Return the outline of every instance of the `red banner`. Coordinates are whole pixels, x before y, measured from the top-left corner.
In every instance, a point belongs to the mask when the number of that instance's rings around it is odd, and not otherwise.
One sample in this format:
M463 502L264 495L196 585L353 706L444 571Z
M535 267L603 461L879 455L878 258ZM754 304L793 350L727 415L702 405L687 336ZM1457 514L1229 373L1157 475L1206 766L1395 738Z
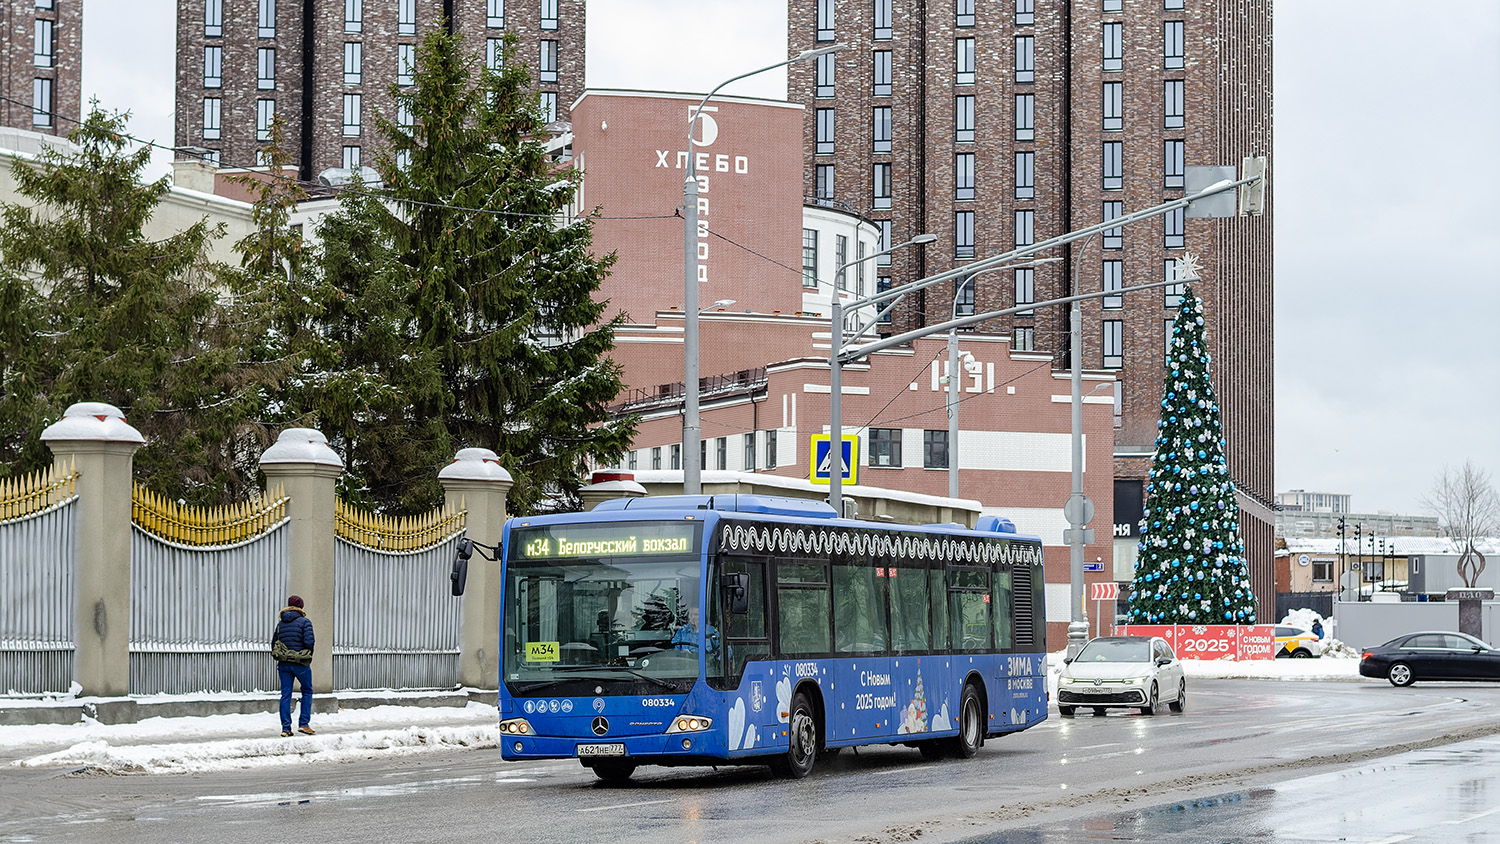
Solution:
M1242 660L1274 659L1274 625L1129 625L1118 628L1118 635L1157 636L1167 641L1179 659L1230 660Z

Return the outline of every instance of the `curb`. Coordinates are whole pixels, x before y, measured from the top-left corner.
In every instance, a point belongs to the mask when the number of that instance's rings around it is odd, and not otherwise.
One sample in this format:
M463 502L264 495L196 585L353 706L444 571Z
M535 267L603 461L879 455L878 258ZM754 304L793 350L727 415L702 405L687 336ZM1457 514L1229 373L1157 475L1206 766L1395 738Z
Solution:
M22 706L7 706L0 701L0 726L22 726L77 723L88 717L102 724L128 724L155 717L196 717L229 714L259 714L276 711L280 693L265 693L242 697L218 699L174 699L155 701L148 698L92 698ZM330 713L345 709L364 709L389 705L461 708L472 702L495 706L497 699L496 691L468 690L381 694L362 693L356 690L314 696L314 713Z

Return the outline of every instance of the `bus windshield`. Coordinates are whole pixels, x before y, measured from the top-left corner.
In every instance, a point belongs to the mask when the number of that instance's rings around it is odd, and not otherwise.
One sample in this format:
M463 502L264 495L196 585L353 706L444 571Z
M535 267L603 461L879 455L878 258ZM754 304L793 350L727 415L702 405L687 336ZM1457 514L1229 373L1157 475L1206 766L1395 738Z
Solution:
M503 674L512 693L546 695L587 694L642 694L689 691L698 673L698 655L704 627L700 619L700 526L692 522L626 522L605 524L561 524L511 530L504 589Z

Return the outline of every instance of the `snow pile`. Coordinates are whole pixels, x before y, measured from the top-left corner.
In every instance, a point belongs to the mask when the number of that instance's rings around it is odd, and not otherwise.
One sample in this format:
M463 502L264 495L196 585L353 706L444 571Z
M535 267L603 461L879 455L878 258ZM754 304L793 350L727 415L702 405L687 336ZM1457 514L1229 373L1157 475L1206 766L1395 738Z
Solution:
M1337 639L1324 639L1322 657L1338 659L1360 659L1361 651L1350 646Z
M1227 660L1181 660L1185 676L1189 678L1214 679L1256 679L1298 681L1359 680L1358 660L1328 659L1296 659L1282 658L1275 659L1235 661Z

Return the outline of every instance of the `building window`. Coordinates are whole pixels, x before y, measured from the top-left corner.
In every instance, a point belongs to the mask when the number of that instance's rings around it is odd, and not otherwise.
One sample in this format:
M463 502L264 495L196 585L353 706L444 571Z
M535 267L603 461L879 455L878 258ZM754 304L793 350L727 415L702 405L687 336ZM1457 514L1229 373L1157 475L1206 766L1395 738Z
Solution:
M959 258L973 258L975 253L974 234L975 215L973 211L957 211L955 215L955 256Z
M54 20L36 19L34 23L34 66L46 68L53 66L54 48Z
M345 42L344 49L343 80L346 85L361 85L362 73L362 42Z
M1103 181L1102 186L1104 190L1123 190L1123 142L1113 141L1103 143L1102 163Z
M1016 0L1015 24L1020 25L1030 25L1034 24L1034 0Z
M557 30L559 17L558 10L558 0L541 0L540 29L545 30Z
M1169 80L1164 83L1164 128L1184 128L1184 80Z
M258 38L276 38L276 0L259 0L258 19Z
M1123 365L1123 320L1105 320L1102 325L1102 369L1120 369Z
M1170 21L1163 24L1163 40L1164 68L1169 69L1184 69L1184 23L1180 21Z
M1163 8L1167 10L1181 10L1184 8L1184 4L1183 0L1164 0Z
M743 434L743 468L747 471L755 472L756 466L756 434L753 432Z
M1123 0L1103 0L1102 5L1102 11L1107 12L1118 12L1122 11L1122 4Z
M1164 306L1168 308L1180 308L1181 299L1185 292L1185 285L1182 283L1170 284L1163 288L1164 294ZM1163 281L1170 281L1176 278L1176 272L1177 260L1168 258L1163 260Z
M1163 215L1164 227L1164 248L1183 248L1185 239L1184 233L1185 209L1179 207Z
M802 261L802 287L817 288L818 243L818 232L814 229L803 228Z
M351 137L360 135L361 127L362 95L358 94L344 94L343 99L343 136Z
M1118 250L1123 248L1123 227L1114 227L1103 231L1102 238L1102 248L1106 250ZM1107 201L1102 204L1102 211L1101 222L1108 222L1123 216L1123 201Z
M1015 36L1015 82L1020 83L1034 83L1034 37L1028 36Z
M835 283L840 290L848 290L847 278L848 248L848 237L844 235L835 235L835 253L834 257L835 275Z
M949 463L948 446L948 434L946 430L939 431L925 430L923 438L923 468L948 468Z
M275 100L261 99L256 101L256 141L267 141L271 139L271 127L275 114Z
M832 98L835 93L835 54L830 53L818 56L816 64L816 85L815 96L821 98Z
M890 153L892 149L892 108L888 106L880 106L872 108L872 151L876 153Z
M1164 366L1170 366L1170 358L1172 350L1173 335L1175 330L1175 319L1166 319L1163 321L1164 331L1163 354L1164 352L1163 362Z
M681 461L681 444L672 444L669 448L669 452L670 468L674 470L679 470L682 468Z
M1102 129L1106 131L1117 131L1123 129L1123 82L1104 82L1102 88Z
M832 154L834 150L834 131L835 111L831 108L820 108L815 110L816 130L816 143L815 150L816 154Z
M975 0L955 0L955 27L971 27L975 26Z
M815 168L815 199L833 200L835 195L834 172L834 164L817 164Z
M627 461L627 470L634 471L638 469L639 451L635 450L631 450L628 454Z
M834 40L835 36L834 11L834 0L817 0L816 40L820 42Z
M558 97L557 92L542 92L539 96L539 107L543 122L549 124L557 121Z
M504 44L503 39L497 38L486 39L486 65L489 69L497 72L503 69L504 53Z
M873 52L872 95L887 97L892 95L892 51L882 50Z
M356 145L342 146L342 165L344 169L352 171L358 169L361 165L361 147Z
M1034 152L1018 152L1015 155L1016 171L1015 198L1020 199L1029 199L1034 198Z
M1031 305L1035 303L1034 282L1034 268L1020 268L1015 270L1014 280L1015 300L1015 306ZM1034 312L1029 310L1018 312L1017 316L1031 316Z
M1015 215L1015 245L1019 247L1034 244L1034 210L1016 210Z
M204 37L222 37L223 8L223 0L206 0L204 8Z
M955 142L973 142L975 138L975 97L971 95L964 95L955 97Z
M410 130L414 125L414 118L410 103L403 99L397 101L396 108L396 123L398 127L403 130Z
M409 44L399 44L397 48L397 74L396 81L398 86L406 87L414 84L415 45Z
M539 44L539 81L543 83L556 83L558 79L558 42L554 40L541 40Z
M975 198L975 153L957 153L955 157L955 199L962 200L971 200Z
M39 127L49 127L53 125L52 116L53 107L52 102L53 80L43 78L34 78L33 83L33 100L32 125Z
M719 437L716 441L716 461L717 469L721 471L727 470L728 463L727 456L727 437Z
M1117 22L1104 23L1102 27L1103 46L1102 71L1121 71L1123 67L1122 24Z
M975 84L975 56L974 52L975 38L961 38L955 40L955 83L960 85Z
M362 31L363 11L363 0L344 0L344 31L348 33L357 33Z
M257 66L258 70L257 85L258 90L275 90L275 64L276 50L272 48L258 48L257 53Z
M972 276L962 276L955 280L955 291L953 313L954 317L963 316L969 316L974 314L975 296L975 283Z
M775 469L778 465L778 443L777 430L773 429L766 432L766 446L765 465L767 469Z
M416 0L398 0L398 35L416 35Z
M1164 188L1184 188L1184 170L1185 142L1181 140L1165 140L1164 145Z
M500 29L505 27L505 0L487 0L487 11L486 26L490 28Z
M662 467L662 452L661 447L653 447L651 450L651 468L654 470L660 470Z
M869 433L869 465L873 467L892 468L900 468L902 464L901 446L902 438L902 429L880 428L870 428Z
M872 189L873 208L878 209L888 209L892 207L892 177L891 173L892 165L888 163L877 163L873 165L872 179L873 183Z
M1026 327L1018 326L1013 329L1013 338L1012 347L1013 351L1035 351L1035 331L1034 327Z
M893 244L892 233L892 221L888 220L876 221L878 232L877 252L884 252L875 259L879 266L889 266L891 262L891 256L888 251Z
M874 4L873 15L873 39L878 40L888 40L893 37L892 28L892 0L873 0Z
M858 297L864 297L866 293L866 245L864 241L856 240L856 261L855 265L856 277L856 283L855 292Z
M890 302L882 302L877 313L877 323L881 325L890 325L892 321L891 313L887 308ZM890 291L892 284L890 277L877 277L875 289L876 296Z
M1333 562L1326 560L1314 560L1312 563L1312 582L1333 582Z
M203 112L202 135L204 140L220 139L221 135L221 98L203 98Z
M204 50L204 88L222 88L222 47L216 46L206 46Z
M1015 96L1016 108L1016 123L1015 140L1034 141L1034 94L1019 94Z
M1101 290L1106 292L1111 291L1119 291L1123 286L1123 262L1118 260L1109 260L1102 262L1102 277ZM1102 308L1107 309L1123 309L1123 294L1105 295L1102 300Z

